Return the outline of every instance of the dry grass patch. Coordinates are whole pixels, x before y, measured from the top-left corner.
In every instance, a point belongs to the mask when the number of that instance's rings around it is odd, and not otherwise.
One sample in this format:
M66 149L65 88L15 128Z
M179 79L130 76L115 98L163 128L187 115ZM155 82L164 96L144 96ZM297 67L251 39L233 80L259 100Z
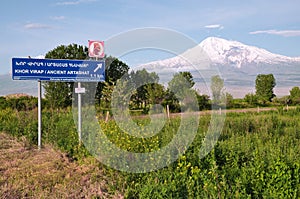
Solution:
M0 198L123 198L120 193L109 193L109 187L111 183L107 177L103 174L103 170L100 169L95 160L90 159L86 159L86 164L84 163L80 164L71 160L64 154L55 150L50 146L46 146L40 150L30 147L26 141L27 140L18 141L14 138L4 133L0 133Z

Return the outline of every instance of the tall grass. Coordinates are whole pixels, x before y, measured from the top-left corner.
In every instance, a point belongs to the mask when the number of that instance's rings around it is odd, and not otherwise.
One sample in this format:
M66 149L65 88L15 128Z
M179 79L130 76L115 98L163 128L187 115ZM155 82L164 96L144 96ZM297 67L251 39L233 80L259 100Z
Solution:
M300 108L292 110L280 110L256 113L228 113L222 133L217 144L211 152L201 160L198 156L202 142L210 121L210 115L201 116L197 135L188 150L176 161L163 169L143 174L135 174L117 171L113 169L107 168L106 174L116 182L114 189L123 191L127 198L300 198ZM79 144L76 130L73 120L72 112L68 110L61 111L43 110L43 141L54 145L70 154L74 158L79 160L90 154ZM107 136L115 145L124 150L139 152L154 151L168 144L175 134L180 122L180 118L173 118L164 126L163 131L151 138L142 140L133 138L120 130L115 121L111 120L107 122L99 121ZM26 111L17 111L10 109L0 111L0 131L4 131L18 137L26 136L32 143L36 143L37 137L37 119L36 110ZM142 125L147 123L147 118L136 120Z

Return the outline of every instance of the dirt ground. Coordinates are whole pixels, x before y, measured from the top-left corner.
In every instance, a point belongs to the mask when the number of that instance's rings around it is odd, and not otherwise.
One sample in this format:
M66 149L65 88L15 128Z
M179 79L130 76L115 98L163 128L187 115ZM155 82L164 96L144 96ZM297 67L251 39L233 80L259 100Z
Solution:
M46 146L40 150L33 148L24 140L18 140L4 133L0 133L0 198L10 199L11 198L95 198L124 198L121 194L118 193L110 194L108 190L111 182L104 175L102 170L92 162L90 162L80 164L71 160L64 154L56 150L49 146ZM88 161L94 161L92 160L85 160Z

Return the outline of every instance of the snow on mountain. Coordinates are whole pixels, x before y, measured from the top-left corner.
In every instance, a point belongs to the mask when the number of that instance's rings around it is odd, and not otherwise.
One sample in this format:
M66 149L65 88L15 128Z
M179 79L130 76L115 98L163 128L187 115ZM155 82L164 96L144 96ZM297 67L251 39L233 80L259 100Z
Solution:
M273 73L276 79L277 89L276 95L282 96L287 95L289 90L294 86L300 85L300 57L290 57L272 53L264 49L253 46L246 45L237 41L231 41L215 37L209 37L202 41L201 43L179 55L172 58L148 63L139 66L134 70L138 70L144 68L152 72L156 72L165 83L172 78L174 72L186 71L190 71L201 91L205 88L202 83L209 83L211 76L220 74L225 81L227 91L232 92L235 97L241 97L247 93L253 92L256 74L264 74Z
M141 67L149 68L172 69L184 70L185 69L191 68L191 63L198 66L201 65L206 65L207 67L208 63L215 65L220 65L231 66L236 68L240 68L249 66L262 65L273 65L295 63L295 62L300 63L300 57L291 57L275 54L268 51L264 49L253 46L246 45L237 41L231 41L220 38L214 37L208 37L195 47L187 50L182 54L172 58L153 62L141 65ZM211 62L208 61L209 58Z
M264 49L253 46L249 46L239 42L235 41L229 41L221 38L213 37L209 37L201 42L199 45L208 55L214 64L235 66L235 67L240 68L246 65L271 64L276 64L292 62L300 62L300 57L292 58L294 57L289 57L272 53Z
M150 62L145 64L143 64L137 67L137 69L144 68L145 68L149 70L160 71L158 72L168 71L172 70L177 72L180 71L188 71L198 69L206 69L210 67L211 61L206 52L204 52L204 51L200 45L198 45L194 47L177 56L168 59Z

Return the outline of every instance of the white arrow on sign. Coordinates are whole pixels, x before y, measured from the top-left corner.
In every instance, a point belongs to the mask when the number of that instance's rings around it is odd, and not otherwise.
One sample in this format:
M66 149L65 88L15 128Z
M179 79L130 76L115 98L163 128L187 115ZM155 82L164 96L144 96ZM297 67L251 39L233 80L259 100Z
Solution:
M102 68L102 63L98 64L96 65L98 66L94 69L94 73L95 72L100 69Z

